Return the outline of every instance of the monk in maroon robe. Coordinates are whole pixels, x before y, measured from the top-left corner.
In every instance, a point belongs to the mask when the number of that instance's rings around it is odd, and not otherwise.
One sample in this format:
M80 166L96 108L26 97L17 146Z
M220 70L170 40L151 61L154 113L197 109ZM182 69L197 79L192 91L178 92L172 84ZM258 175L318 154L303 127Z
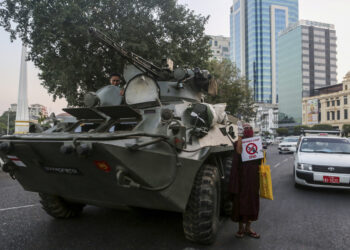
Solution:
M242 151L242 139L241 136L235 144L235 149L233 157L232 167L230 175L229 190L232 196L233 206L231 218L234 222L239 222L239 229L235 237L241 238L246 235L256 238L260 238L260 235L255 232L251 229L251 225L252 221L256 221L258 219L259 209L259 166L261 163L261 159L243 162L241 157ZM244 124L243 139L253 137L253 128L248 124Z

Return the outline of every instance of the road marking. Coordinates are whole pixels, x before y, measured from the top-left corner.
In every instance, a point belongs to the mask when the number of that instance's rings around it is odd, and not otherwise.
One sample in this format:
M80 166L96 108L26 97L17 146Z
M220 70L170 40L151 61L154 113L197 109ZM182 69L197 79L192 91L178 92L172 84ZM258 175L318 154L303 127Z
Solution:
M280 166L280 164L286 162L291 159L293 158L286 158L281 162L280 162L273 166L273 168L278 168L276 167Z
M41 205L39 204L31 204L33 205L28 205L16 207L4 208L0 209L0 212L5 211L19 209L32 207Z
M282 163L278 163L273 167L276 168Z

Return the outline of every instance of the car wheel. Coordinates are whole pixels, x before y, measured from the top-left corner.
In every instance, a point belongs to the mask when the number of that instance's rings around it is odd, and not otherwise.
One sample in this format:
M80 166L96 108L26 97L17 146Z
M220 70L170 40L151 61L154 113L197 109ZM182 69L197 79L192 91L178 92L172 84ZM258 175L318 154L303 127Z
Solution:
M76 203L70 202L66 200L61 197L53 195L43 193L39 193L40 199L41 197L40 203L42 204L42 208L46 211L46 213L55 218L62 219L66 219L76 217L80 215L85 205L83 204Z
M225 175L223 180L221 180L221 215L227 217L231 215L232 211L232 203L231 196L229 192L229 181L232 165L232 156L223 159L224 169L224 175Z
M218 169L216 167L209 165L204 165L197 173L185 212L183 214L183 227L185 236L188 240L202 244L210 244L214 242L218 229L220 214L220 195L221 197L220 188L220 177Z

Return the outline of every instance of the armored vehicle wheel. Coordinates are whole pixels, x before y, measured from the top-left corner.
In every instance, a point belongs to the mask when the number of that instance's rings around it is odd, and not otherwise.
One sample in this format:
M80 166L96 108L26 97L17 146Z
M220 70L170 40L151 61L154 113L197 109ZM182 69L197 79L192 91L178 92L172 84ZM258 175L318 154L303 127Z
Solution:
M71 202L69 202L58 196L51 195L42 193L38 193L41 199L40 203L42 204L42 208L50 215L55 218L64 219L73 218L71 217L76 217L81 214L82 210L85 205Z
M230 216L232 212L232 202L230 194L228 189L229 187L229 181L232 165L232 157L227 157L223 159L224 174L224 178L225 177L221 184L221 215L224 216Z
M204 244L209 244L214 241L217 231L219 222L220 212L220 178L218 169L210 165L204 165L197 174L187 206L185 213L183 215L183 227L186 238L192 241Z

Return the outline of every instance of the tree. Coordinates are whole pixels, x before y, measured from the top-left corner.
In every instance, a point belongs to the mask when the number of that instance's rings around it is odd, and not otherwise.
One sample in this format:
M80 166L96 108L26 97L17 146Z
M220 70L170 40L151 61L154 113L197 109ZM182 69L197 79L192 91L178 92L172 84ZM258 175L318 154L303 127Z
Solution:
M316 124L312 126L312 129L315 130L333 130L335 129L331 126L333 125L325 124Z
M254 102L252 96L252 92L248 85L248 81L243 77L239 77L239 71L235 65L228 60L219 61L215 60L209 61L209 66L208 68L213 77L215 78L218 84L218 95L214 97L208 97L206 101L210 103L227 103L227 107L226 110L230 112L234 116L238 117L248 122L255 116L254 107Z
M299 135L301 134L301 130L305 130L310 129L310 127L306 125L298 125L300 126L295 126L294 129L294 135Z
M343 127L343 132L346 137L348 137L350 132L350 124L344 124Z
M164 55L174 60L175 65L185 65L189 67L203 67L210 56L209 39L204 33L204 26L209 18L195 14L182 5L177 4L177 0L95 0L62 0L58 1L38 0L3 0L0 4L0 23L10 34L12 40L18 37L30 48L28 59L32 60L40 70L39 78L42 80L42 84L53 97L54 101L58 97L65 97L69 105L78 105L82 103L84 93L94 91L108 83L108 75L114 72L121 72L125 62L116 52L102 45L88 34L88 27L93 26L110 35L125 48L134 52L158 64Z
M263 131L262 134L264 137L269 137L270 136L270 132L266 131Z
M7 133L8 121L8 116L9 114L9 119L10 123L9 124L9 133L12 134L14 133L15 125L16 112L9 111L5 111L0 117L0 134L5 134Z
M38 124L41 124L39 125L43 124L44 121L48 118L47 115L46 115L41 112L39 112L39 117L37 118Z
M276 131L279 136L287 136L288 134L288 129L286 128L277 128Z
M278 123L281 124L295 123L295 121L293 117L287 117L289 116L284 113L279 113Z

